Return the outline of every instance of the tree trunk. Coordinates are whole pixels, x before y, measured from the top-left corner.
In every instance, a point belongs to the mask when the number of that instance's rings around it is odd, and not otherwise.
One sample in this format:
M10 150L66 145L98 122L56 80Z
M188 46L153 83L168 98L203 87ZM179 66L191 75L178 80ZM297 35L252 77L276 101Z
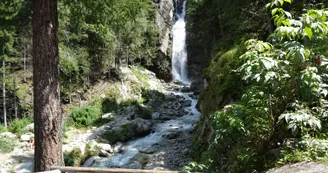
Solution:
M49 171L51 166L56 166L63 165L62 144L61 138L62 136L62 118L60 104L59 70L58 65L59 64L58 49L58 38L57 33L58 29L57 6L57 0L33 0L33 15L32 19L33 31L33 72L34 106L35 149L34 162L34 168L36 172L41 171Z
M26 67L26 50L24 47L23 54L23 59L24 73L24 79L23 79L25 83L27 82L26 77L26 72L27 74Z
M18 120L17 112L18 112L17 100L16 95L16 76L14 76L14 93L13 91L14 99L14 106L15 120Z
M5 62L5 60L2 61L3 63L2 62L3 66L3 81L2 85L3 93L3 109L4 123L6 130L7 128L7 120L6 105L6 97L5 82L5 76L6 78L5 71L5 65L6 67Z

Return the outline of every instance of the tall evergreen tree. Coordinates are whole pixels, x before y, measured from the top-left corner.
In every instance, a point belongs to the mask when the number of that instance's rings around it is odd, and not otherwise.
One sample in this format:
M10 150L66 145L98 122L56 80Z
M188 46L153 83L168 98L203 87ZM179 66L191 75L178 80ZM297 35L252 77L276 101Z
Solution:
M33 0L33 15L32 19L33 31L33 75L34 97L34 118L35 126L34 124L35 134L35 163L34 161L35 171L45 171L50 169L54 165L58 166L63 164L62 149L62 144L61 140L62 134L61 130L62 122L62 118L60 106L60 98L59 75L58 40L57 35L58 29L57 6L57 0Z

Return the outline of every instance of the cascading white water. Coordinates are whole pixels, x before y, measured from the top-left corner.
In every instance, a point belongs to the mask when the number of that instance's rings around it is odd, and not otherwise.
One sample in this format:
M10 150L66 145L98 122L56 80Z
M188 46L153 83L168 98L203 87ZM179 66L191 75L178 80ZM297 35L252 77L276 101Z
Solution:
M183 4L183 8L181 13L179 13L178 6L178 0L176 0L176 7L177 9L175 13L176 17L176 20L173 26L173 39L172 60L172 72L173 80L175 81L179 81L186 84L190 84L190 80L188 79L187 68L187 58L186 43L185 45L186 39L186 24L185 20L186 10L186 4L187 0L185 0Z
M125 143L123 148L121 152L113 154L111 157L101 159L95 161L94 167L123 167L130 164L133 157L141 151L145 151L150 148L155 144L160 143L165 139L165 134L168 134L172 131L178 131L184 134L188 134L194 128L194 124L199 121L201 115L196 108L197 100L191 95L194 93L185 93L174 91L168 91L167 95L168 94L178 95L183 97L187 100L191 101L191 106L185 108L186 114L182 116L178 116L167 121L163 122L156 123L153 127L152 133L144 137ZM186 0L185 0L183 4L183 8L181 14L177 8L176 13L176 21L173 27L173 41L172 64L172 72L173 80L181 82L188 85L191 83L187 75L187 55L185 42L186 40L185 18L186 10ZM178 9L178 0L176 0L176 6Z
M116 153L112 156L108 158L104 158L100 160L95 161L94 167L123 167L131 163L131 159L142 150L145 151L153 146L157 143L161 143L161 141L165 139L165 134L169 134L170 131L179 131L188 134L194 128L194 124L200 120L201 115L196 108L197 100L191 96L193 93L185 93L174 91L169 91L170 94L178 95L183 97L187 100L191 100L191 106L185 108L185 111L188 112L186 115L173 119L160 123L155 124L153 127L153 133L141 138L128 142L124 144L123 151L119 153Z

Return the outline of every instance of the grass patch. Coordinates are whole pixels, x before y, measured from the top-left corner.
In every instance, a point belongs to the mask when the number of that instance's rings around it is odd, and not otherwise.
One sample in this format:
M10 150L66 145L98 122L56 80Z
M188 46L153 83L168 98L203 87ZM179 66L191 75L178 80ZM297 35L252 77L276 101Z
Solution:
M6 138L0 138L0 152L3 153L9 153L14 150L14 149L16 145L14 144L12 139Z
M133 66L131 69L133 73L142 83L145 87L146 88L150 88L150 84L148 83L149 79L147 75L148 74L146 74L142 72L146 70L142 67L138 66Z

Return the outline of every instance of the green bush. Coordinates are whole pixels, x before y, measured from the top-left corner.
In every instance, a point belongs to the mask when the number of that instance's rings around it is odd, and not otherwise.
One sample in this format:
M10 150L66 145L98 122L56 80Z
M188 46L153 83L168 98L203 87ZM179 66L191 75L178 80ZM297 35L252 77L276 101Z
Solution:
M196 162L190 162L188 165L183 167L183 171L194 172L205 172L207 171L207 167L203 164L199 164Z
M103 113L107 113L111 111L116 110L119 106L115 99L111 98L107 98L103 99L101 104L102 108L101 108Z
M128 134L128 132L124 129L120 130L110 130L106 132L102 135L102 138L107 140L109 143L114 144L117 142L123 142L128 140L129 139Z
M102 113L100 106L96 105L92 106L90 105L88 105L81 108L73 108L70 115L76 126L90 126L94 124L100 117Z
M3 153L8 153L14 150L15 146L15 144L14 144L12 139L4 138L0 138L0 152Z
M84 163L85 160L92 156L100 155L99 154L99 149L97 146L93 147L88 143L85 148L84 154L82 154L82 152L80 148L76 147L70 152L65 152L64 154L64 158L65 166L79 166Z
M3 124L0 124L0 133L7 132L8 130L8 128L7 130Z
M64 154L64 158L65 166L80 166L82 158L82 153L80 149L81 148L76 147L70 152L65 152Z
M19 136L23 134L24 133L28 132L29 131L24 131L23 128L32 123L33 123L33 120L31 118L23 117L23 118L16 120L10 122L8 127L8 131L9 131L18 135Z
M144 106L138 105L137 108L138 108L136 113L142 118L145 119L151 119L152 117L152 112L153 112L151 108Z

